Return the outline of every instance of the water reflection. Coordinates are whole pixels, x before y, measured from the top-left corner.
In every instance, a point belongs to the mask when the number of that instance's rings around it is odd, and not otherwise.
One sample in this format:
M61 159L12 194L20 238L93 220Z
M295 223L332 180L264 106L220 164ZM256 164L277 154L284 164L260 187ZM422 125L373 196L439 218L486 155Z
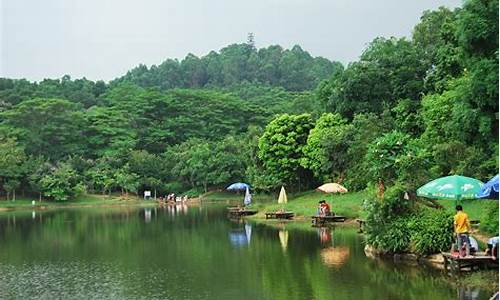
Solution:
M458 300L475 300L479 299L480 291L480 289L478 288L462 287L457 288Z
M320 239L320 242L323 244L328 244L332 241L332 237L331 230L329 227L320 227L316 230L318 230L318 234Z
M278 233L281 246L284 252L285 251L286 251L288 244L289 233L288 232L286 229L280 229Z
M145 208L144 211L144 219L146 223L149 223L151 220L151 209L149 208Z
M349 257L350 253L350 248L343 246L332 247L334 246L326 248L325 248L321 250L321 255L322 261L325 265L335 267L339 267L345 263Z
M167 207L141 209L137 208L35 211L35 222L31 210L0 215L0 299L58 299L210 299L291 300L314 299L322 300L365 299L371 300L382 299L464 299L479 300L488 299L491 294L475 290L459 290L440 279L439 275L426 270L396 265L391 260L384 263L366 258L362 236L356 233L357 228L342 227L310 229L289 225L277 228L253 223L246 223L245 219L233 222L227 220L225 207L181 208Z
M252 228L251 224L245 222L244 226L236 229L232 229L229 233L229 239L231 243L234 247L240 247L246 245L250 245L252 233Z
M350 254L350 250L348 246L335 245L333 237L332 229L326 226L317 228L318 234L320 241L324 248L321 249L320 254L322 262L327 266L332 267L339 267L345 263L348 259Z

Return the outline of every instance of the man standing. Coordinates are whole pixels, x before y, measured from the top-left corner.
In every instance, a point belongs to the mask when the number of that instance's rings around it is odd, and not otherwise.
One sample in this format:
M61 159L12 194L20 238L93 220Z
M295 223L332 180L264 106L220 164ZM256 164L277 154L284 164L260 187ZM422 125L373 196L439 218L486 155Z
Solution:
M468 257L470 256L470 242L468 237L470 228L470 222L467 214L463 212L463 209L461 205L457 205L456 208L457 213L454 217L454 229L457 239L458 248L461 256L463 256L462 248L465 243L465 256Z

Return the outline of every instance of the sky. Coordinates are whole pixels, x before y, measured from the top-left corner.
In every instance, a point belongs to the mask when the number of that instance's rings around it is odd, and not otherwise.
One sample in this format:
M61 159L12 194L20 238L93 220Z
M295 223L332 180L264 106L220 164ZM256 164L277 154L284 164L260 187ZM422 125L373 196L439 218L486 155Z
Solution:
M37 81L47 78L59 78L66 74L72 77L107 81L123 75L130 69L141 63L148 65L159 64L167 58L184 58L189 52L201 57L212 50L218 50L230 44L246 42L248 33L254 33L256 48L277 44L287 49L297 44L314 56L320 56L346 64L357 59L369 42L379 36L411 37L412 28L418 23L423 11L441 6L452 8L462 5L462 0L378 0L244 0L20 0L0 0L0 77L21 78Z

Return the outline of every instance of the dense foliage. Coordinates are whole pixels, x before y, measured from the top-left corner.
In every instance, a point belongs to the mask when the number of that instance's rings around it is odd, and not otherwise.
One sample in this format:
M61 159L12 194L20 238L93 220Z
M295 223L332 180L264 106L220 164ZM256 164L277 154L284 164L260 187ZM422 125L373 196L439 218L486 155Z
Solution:
M257 83L284 88L291 91L301 91L313 89L321 80L326 79L334 70L342 69L342 65L337 62L333 62L321 57L313 57L297 45L290 49L284 49L277 45L270 46L266 48L256 49L253 43L233 44L226 47L217 52L213 51L200 58L190 53L181 61L169 59L157 66L153 65L149 68L143 64L128 72L125 76L118 78L111 83L112 86L119 83L126 82L136 84L143 87L158 87L162 89L183 88L226 87L247 82Z
M366 201L365 205L368 215L366 226L366 232L367 242L375 247L386 251L390 253L401 253L410 252L422 255L445 251L449 250L451 244L454 238L452 233L453 229L453 218L451 214L444 210L440 210L423 207L416 207L412 201L403 197L404 189L401 185L395 185L389 189L383 198Z
M319 57L313 57L298 46L286 50L278 46L256 49L252 43L230 45L199 58L191 54L181 61L169 59L157 66L140 66L109 83L64 77L33 83L26 80L0 79L0 191L9 198L15 197L16 190L57 200L65 200L80 192L138 193L148 188L162 194L169 192L187 192L191 194L221 188L234 181L247 181L257 190L276 191L282 185L293 191L312 188L325 181L339 181L352 190L361 190L381 180L388 186L396 185L412 194L416 188L430 179L451 174L460 174L486 180L498 172L498 1L467 0L462 8L451 10L444 8L424 12L410 39L378 37L368 44L359 59L345 66ZM409 230L403 226L394 226L392 230ZM404 242L392 250L405 249ZM404 233L394 232L394 237Z

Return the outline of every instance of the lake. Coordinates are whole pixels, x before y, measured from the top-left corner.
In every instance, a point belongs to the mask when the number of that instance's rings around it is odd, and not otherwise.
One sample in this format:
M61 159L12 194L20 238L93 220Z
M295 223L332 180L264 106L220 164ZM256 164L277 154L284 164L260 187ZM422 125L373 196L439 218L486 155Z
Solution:
M0 298L35 299L288 299L475 299L488 299L490 295L480 290L458 290L444 281L444 275L434 270L365 258L363 238L355 227L313 228L295 223L267 225L228 219L223 205L208 205L198 207L176 206L160 208L66 209L48 211L0 213Z

